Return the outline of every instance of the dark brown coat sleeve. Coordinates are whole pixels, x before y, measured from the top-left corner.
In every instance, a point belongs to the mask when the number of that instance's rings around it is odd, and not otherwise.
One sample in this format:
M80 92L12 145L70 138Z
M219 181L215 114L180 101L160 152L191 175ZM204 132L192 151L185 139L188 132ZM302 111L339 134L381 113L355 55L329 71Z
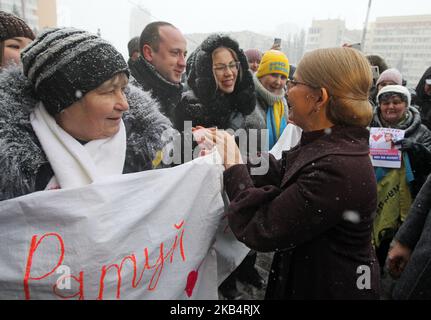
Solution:
M229 224L237 238L251 248L258 251L272 251L292 248L313 239L338 223L342 220L343 212L356 209L349 203L358 200L353 197L353 191L358 192L357 187L351 185L352 181L345 172L346 166L345 161L339 157L334 156L322 159L301 169L299 175L283 191L278 185L255 186L248 172L246 165L236 165L225 172L225 180L226 190L231 202L228 212Z

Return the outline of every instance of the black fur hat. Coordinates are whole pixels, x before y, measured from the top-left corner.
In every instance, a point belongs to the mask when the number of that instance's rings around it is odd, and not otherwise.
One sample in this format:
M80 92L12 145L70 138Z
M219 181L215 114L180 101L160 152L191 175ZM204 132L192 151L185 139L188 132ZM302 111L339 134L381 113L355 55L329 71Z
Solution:
M239 48L239 43L226 35L220 34L213 34L203 41L201 45L192 53L187 62L187 66L188 84L195 94L201 101L206 102L214 100L217 95L217 87L213 72L213 67L212 54L214 50L220 47L225 47L233 50L236 54L241 65L240 75L237 80L234 91L232 95L236 96L236 104L242 113L249 114L253 111L256 103L254 92L254 85L252 75L249 71L248 62L243 50Z

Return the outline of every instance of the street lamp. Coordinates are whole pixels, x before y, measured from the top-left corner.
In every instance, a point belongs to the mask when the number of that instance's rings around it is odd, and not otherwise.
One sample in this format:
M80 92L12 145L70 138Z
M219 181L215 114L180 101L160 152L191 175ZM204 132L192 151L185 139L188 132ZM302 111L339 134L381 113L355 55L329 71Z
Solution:
M369 18L370 12L371 10L372 0L369 0L368 8L366 18L364 25L363 33L362 35L361 48L363 52L365 49L365 45L367 30Z
M21 0L21 5L22 17L21 17L25 22L26 20L26 14L25 10L26 12L25 7L26 9L25 4L25 0Z

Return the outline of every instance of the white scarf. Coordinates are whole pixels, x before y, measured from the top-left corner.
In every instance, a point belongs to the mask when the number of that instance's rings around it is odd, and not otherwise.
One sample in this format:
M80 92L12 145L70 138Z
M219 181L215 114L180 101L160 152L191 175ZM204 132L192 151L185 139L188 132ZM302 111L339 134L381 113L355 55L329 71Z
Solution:
M87 185L108 176L117 175L121 175L124 167L126 152L126 130L123 122L121 121L119 132L111 138L95 140L89 142L84 146L60 127L52 116L48 114L43 104L40 102L30 116L31 124L38 138L52 168L55 175L45 189L72 188L79 187Z

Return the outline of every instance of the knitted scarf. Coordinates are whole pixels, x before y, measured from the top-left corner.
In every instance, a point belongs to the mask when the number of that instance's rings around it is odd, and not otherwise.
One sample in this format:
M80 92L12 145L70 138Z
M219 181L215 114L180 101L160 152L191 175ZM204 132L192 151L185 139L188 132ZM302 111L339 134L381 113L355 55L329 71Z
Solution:
M285 111L283 101L277 101L273 106L268 108L267 115L267 125L269 140L269 148L272 149L276 143L287 126L287 122L284 115Z

